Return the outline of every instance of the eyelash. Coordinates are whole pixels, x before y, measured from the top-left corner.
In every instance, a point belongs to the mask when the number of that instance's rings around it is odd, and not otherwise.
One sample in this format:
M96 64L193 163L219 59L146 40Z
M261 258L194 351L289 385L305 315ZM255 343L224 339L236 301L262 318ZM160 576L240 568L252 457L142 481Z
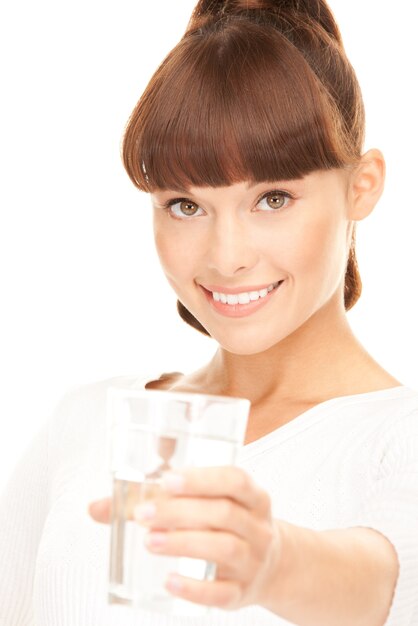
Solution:
M180 198L174 198L169 200L160 207L165 211L174 219L182 220L186 221L198 216L193 215L191 216L178 217L172 213L171 208L174 205L181 202L187 202L193 204L197 204L187 198L182 197ZM279 195L289 200L293 200L295 197L288 192L281 190L273 190L265 193L258 199L256 205L257 205L265 198L269 196ZM288 202L284 206L277 209L270 209L270 211L263 211L261 212L274 213L278 213L287 207Z

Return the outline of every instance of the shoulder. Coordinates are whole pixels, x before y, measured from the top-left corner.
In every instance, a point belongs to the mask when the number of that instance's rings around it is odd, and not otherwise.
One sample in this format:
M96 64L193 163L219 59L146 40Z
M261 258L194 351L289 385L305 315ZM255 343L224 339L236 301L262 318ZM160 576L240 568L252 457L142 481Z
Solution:
M49 420L49 427L51 431L61 431L69 427L74 430L75 426L85 429L88 425L93 428L98 420L102 423L106 410L107 395L109 388L142 389L149 380L155 378L155 372L151 372L134 375L123 375L75 385L69 388L60 400Z
M373 448L371 459L379 469L378 476L387 475L418 464L418 391L407 387L401 387L393 389L393 394L374 402L370 402L364 406L364 421L370 420L373 425Z
M405 425L410 423L414 424L417 420L418 412L418 391L414 389L404 386L400 386L387 390L387 395L383 392L381 398L376 398L376 402L371 401L366 405L366 412L375 417L380 421L383 430L401 430L407 426Z
M374 422L382 428L385 429L397 424L403 418L418 411L418 391L406 386L400 385L395 387L373 392L360 394L352 396L342 399L343 408L349 413L357 416L366 423L367 421Z
M385 419L384 426L382 433L382 439L392 450L395 455L401 452L408 457L413 456L418 462L418 392L412 389L404 388L405 396L399 399L398 403Z
M410 425L414 426L418 424L418 391L409 387L401 385L399 386L368 394L361 394L357 400L354 395L352 399L353 404L352 408L357 418L357 423L366 425L366 428L368 423L380 438L391 437L396 433L400 433L407 432Z
M382 460L397 454L396 450L404 449L415 445L418 454L418 391L405 386L396 387L332 399L320 406L315 412L317 427L312 430L311 437L328 441L343 442L348 454L364 454L368 464L374 467L381 465ZM314 425L310 418L309 424Z
M81 403L92 401L97 401L106 395L108 389L112 387L129 388L141 388L147 380L147 375L144 374L139 376L127 375L112 377L87 383L78 384L69 388L62 398L62 402L67 404L74 402Z

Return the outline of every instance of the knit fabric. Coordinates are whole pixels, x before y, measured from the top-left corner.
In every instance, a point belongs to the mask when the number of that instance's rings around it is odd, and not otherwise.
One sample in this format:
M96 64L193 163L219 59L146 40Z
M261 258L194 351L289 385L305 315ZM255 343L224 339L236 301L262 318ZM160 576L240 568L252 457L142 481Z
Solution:
M108 387L142 388L151 377L121 377L75 388L66 394L53 414L44 424L19 462L0 499L0 626L286 626L288 622L257 606L231 612L214 609L205 617L176 617L107 604L107 588L110 534L109 526L95 523L87 513L88 503L111 494L111 478L108 468L106 416L106 395ZM238 463L271 495L274 515L288 522L318 530L363 526L378 530L391 541L398 554L400 573L386 626L416 626L418 622L418 392L403 386L390 389L332 399L318 405L271 433L243 447Z

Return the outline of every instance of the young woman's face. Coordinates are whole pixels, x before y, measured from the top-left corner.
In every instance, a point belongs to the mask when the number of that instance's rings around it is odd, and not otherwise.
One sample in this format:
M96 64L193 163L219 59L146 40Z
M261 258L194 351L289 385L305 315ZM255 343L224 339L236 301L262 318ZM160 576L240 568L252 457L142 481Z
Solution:
M236 354L254 354L268 349L295 331L326 304L337 291L343 289L346 261L351 238L350 222L348 218L347 173L339 170L315 172L299 180L273 183L258 183L253 186L244 182L225 187L192 187L186 192L175 190L161 190L151 194L154 210L154 228L157 250L166 276L181 302L225 349Z

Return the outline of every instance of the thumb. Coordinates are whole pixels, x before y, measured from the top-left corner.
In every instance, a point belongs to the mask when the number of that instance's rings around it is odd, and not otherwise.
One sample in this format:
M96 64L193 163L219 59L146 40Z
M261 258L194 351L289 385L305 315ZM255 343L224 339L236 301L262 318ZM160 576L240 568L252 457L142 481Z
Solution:
M92 502L89 504L88 511L89 515L97 522L102 523L109 524L111 515L111 498L107 497L97 501Z

